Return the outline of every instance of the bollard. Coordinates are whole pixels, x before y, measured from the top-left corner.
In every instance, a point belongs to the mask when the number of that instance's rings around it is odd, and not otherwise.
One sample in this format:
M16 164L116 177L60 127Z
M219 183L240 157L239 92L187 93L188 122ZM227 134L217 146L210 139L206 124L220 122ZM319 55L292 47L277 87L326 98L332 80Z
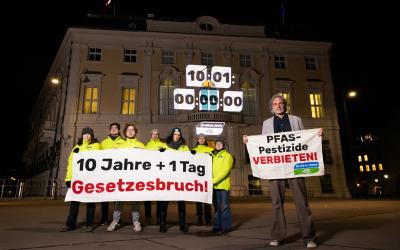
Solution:
M4 198L3 197L4 190L5 184L5 180L2 180L2 186L1 190L0 199Z
M24 182L20 182L19 185L18 193L18 197L16 198L21 199L23 198L23 196Z
M56 199L56 194L57 182L55 181L53 181L51 187L50 199L52 200Z

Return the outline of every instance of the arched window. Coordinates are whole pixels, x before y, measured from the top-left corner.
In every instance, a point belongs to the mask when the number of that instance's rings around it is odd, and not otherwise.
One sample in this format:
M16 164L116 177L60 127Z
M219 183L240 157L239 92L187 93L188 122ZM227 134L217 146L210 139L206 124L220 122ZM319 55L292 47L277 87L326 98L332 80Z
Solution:
M159 112L160 114L169 115L175 114L176 112L174 109L174 98L173 94L175 87L175 82L171 79L163 79L160 84L159 95L160 99L159 100Z
M242 114L244 115L251 116L255 116L256 114L256 89L253 84L247 81L243 82L242 82L241 86L241 90L243 91L243 107Z

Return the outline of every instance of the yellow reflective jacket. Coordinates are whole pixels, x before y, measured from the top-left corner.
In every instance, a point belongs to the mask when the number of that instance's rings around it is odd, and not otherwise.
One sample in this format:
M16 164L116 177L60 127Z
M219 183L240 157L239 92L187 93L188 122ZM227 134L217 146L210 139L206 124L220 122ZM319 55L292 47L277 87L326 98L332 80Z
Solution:
M144 149L145 148L144 144L135 138L134 139L126 138L125 141L125 143L121 145L121 148L140 148Z
M109 136L101 142L101 147L103 150L108 149L110 149L121 148L124 143L125 145L125 140L119 136L114 140L112 140Z
M231 186L230 181L230 172L233 165L233 159L232 154L228 153L225 149L220 151L216 154L213 153L213 169L212 173L213 187L215 189L230 190Z
M189 147L186 145L182 145L177 149L180 151L189 151ZM175 150L175 149L170 147L167 145L166 144L166 149L169 150Z
M84 140L82 144L83 145L75 145L75 146L71 152L68 159L67 169L65 181L70 181L72 177L72 162L74 153L73 150L76 150L74 149L79 148L79 152L86 151L96 150L100 150L101 148L101 147L100 143L96 142L91 144L86 140Z
M167 148L167 145L163 142L158 139L154 140L155 139L150 139L147 143L145 147L146 149L153 150L159 150L161 148Z
M194 148L192 149L196 151L196 152L207 153L212 153L212 152L214 149L205 145L198 145Z

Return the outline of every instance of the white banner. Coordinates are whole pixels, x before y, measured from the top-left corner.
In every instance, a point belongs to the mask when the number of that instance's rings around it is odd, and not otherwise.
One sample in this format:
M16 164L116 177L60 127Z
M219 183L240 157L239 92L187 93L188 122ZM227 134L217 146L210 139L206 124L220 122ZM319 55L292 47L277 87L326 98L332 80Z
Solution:
M105 201L146 201L155 200L159 201L164 200L166 201L177 200L195 201L212 204L212 158L209 154L199 153L193 155L187 151L168 151L162 152L131 148L133 149L117 149L79 152L74 154L73 161L73 172L71 184L64 201L98 202Z
M322 139L319 135L319 129L304 130L253 136L248 136L247 149L249 153L253 176L265 179L282 179L299 177L320 176L324 174L324 167L322 151Z

